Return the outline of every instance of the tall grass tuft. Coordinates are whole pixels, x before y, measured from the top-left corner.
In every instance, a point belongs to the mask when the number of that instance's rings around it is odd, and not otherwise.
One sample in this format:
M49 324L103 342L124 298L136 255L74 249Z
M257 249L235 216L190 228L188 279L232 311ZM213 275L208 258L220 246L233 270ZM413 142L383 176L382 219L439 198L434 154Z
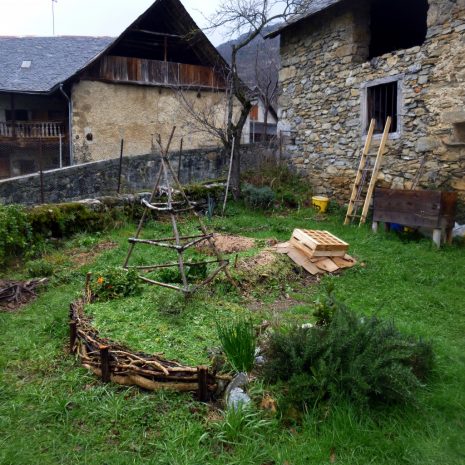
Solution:
M217 323L217 332L224 351L230 363L235 371L240 372L250 372L254 364L256 344L256 337L253 325L251 319L240 319L232 322L223 324Z

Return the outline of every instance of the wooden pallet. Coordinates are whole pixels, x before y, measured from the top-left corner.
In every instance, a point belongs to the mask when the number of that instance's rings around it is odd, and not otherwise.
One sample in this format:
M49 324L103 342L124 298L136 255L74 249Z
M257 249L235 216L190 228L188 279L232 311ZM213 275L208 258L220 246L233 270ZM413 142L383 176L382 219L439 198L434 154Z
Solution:
M290 244L297 249L301 250L308 258L325 257L344 257L348 250L349 244L343 241L327 231L295 229L292 234Z

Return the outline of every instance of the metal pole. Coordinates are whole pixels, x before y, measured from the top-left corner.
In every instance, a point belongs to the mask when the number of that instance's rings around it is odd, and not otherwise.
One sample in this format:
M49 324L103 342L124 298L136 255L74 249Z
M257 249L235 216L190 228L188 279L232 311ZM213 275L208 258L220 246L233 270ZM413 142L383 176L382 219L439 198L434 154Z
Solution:
M230 161L229 170L228 175L226 188L224 201L223 206L222 214L224 215L225 210L229 191L229 188L232 170L232 166L234 154L235 144L235 137L233 137L232 143L232 147Z
M62 136L60 131L59 138L59 168L62 168L63 166L62 148Z
M120 153L119 164L118 182L117 191L118 195L120 192L121 185L122 165L123 158L124 144L124 139L121 139Z
M40 190L41 204L45 204L44 197L44 190L43 169L43 152L42 139L40 139L39 146L39 152L40 154L39 163L40 173L39 171L40 179Z

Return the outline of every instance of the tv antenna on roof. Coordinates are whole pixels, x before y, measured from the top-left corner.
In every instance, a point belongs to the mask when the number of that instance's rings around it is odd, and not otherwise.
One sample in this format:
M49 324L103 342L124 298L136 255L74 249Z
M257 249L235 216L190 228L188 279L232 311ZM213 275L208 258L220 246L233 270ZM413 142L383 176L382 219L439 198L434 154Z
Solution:
M53 32L53 36L55 36L55 14L54 5L59 1L57 0L51 0L52 4L52 18Z

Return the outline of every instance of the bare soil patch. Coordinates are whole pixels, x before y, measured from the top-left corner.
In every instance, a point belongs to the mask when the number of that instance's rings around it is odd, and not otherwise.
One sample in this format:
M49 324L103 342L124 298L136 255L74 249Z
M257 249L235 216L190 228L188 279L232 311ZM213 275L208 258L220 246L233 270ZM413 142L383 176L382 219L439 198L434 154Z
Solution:
M78 249L72 250L70 253L70 257L74 264L79 267L87 264L91 262L98 255L105 251L113 249L119 245L115 242L111 241L106 241L93 246L92 250L83 252Z
M225 254L229 254L246 251L255 246L255 240L247 237L231 235L215 234L213 236L213 240L216 246L220 253ZM204 242L197 246L198 250L208 254L212 254L211 250L208 246L208 242Z

